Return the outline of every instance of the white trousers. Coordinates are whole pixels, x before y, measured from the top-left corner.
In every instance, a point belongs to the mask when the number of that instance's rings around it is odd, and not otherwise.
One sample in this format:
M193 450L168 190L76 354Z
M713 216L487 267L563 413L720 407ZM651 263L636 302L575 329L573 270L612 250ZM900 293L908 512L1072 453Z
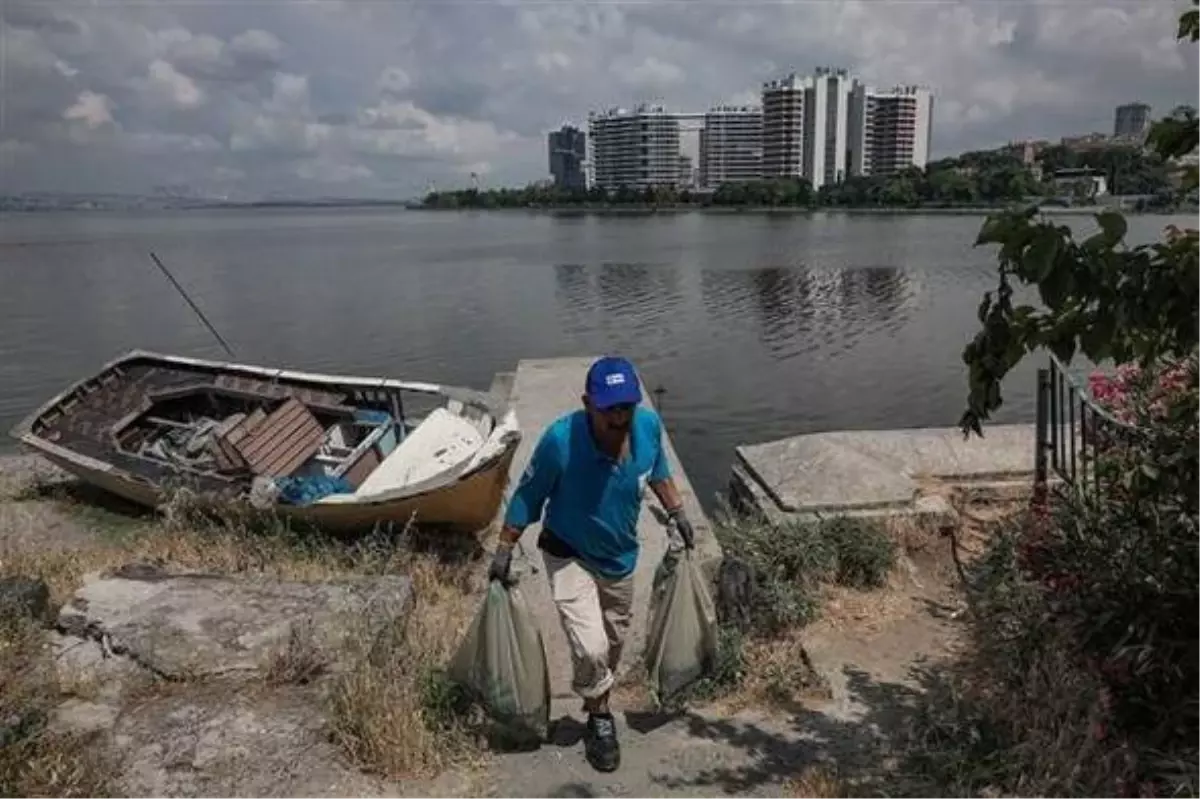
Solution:
M591 574L575 560L562 558L543 551L552 596L571 649L573 668L573 690L585 699L597 698L611 689L615 681L614 672L619 662L630 623L634 582L632 574L618 580L610 580Z

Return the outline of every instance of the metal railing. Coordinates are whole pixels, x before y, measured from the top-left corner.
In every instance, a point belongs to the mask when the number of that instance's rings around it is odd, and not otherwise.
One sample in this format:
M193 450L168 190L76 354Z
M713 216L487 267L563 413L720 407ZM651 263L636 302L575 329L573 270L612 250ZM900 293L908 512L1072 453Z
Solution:
M1137 434L1137 428L1121 421L1095 403L1088 390L1077 381L1058 358L1050 354L1048 367L1037 371L1037 389L1035 479L1038 492L1044 492L1049 481L1053 480L1058 490L1088 492L1100 490L1103 477L1097 467L1099 449Z

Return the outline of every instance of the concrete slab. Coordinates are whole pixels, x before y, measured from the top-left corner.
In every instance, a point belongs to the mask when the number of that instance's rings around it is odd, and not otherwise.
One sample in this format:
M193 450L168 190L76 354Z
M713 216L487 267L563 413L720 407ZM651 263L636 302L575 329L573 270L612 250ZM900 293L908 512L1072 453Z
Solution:
M902 472L874 457L859 452L848 443L833 436L804 436L738 450L738 455L742 463L783 511L791 513L803 511L813 506L854 508L901 507L912 501L917 489L917 483Z
M254 673L266 668L271 657L286 644L295 625L307 625L315 652L335 669L347 628L346 619L365 618L382 629L404 618L411 607L411 582L408 577L384 576L317 583L288 582L251 578L231 578L202 574L169 575L151 567L130 567L113 574L94 573L86 576L83 585L59 613L58 628L82 640L96 640L159 676L169 679L189 679Z
M934 428L903 430L839 432L814 434L736 448L740 469L735 469L734 480L758 485L740 485L740 492L754 499L756 494L768 497L778 510L788 514L830 513L912 508L923 481L935 480L947 483L978 484L1031 476L1034 469L1035 432L1032 425L996 425L985 428L985 438L964 439L959 428Z
M531 453L546 426L562 415L580 407L586 372L594 357L520 361L516 370L510 401L522 430L523 436L510 471L510 494L526 466ZM514 558L514 573L522 576L522 587L542 627L551 675L552 694L557 698L570 697L571 667L568 645L551 598L542 555L536 546L541 524L529 527L519 543L518 557ZM635 576L633 621L619 673L641 666L652 576L666 549L666 531L651 509L658 507L657 499L648 491L637 528L641 549ZM702 561L711 562L720 557L720 547L668 436L666 443L667 454L688 515L696 529L698 554ZM646 404L652 407L653 403L647 393Z

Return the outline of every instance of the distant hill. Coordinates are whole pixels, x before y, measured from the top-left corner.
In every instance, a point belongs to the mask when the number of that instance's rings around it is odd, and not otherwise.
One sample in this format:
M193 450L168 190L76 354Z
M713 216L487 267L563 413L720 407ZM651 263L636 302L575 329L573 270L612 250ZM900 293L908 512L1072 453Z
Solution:
M411 204L411 200L368 198L341 198L337 197L304 199L277 197L253 200L233 200L226 198L167 192L160 189L153 195L136 195L97 193L28 193L13 195L0 195L0 211L17 212L101 210L113 211L128 210L173 210L233 208L379 207L401 207Z

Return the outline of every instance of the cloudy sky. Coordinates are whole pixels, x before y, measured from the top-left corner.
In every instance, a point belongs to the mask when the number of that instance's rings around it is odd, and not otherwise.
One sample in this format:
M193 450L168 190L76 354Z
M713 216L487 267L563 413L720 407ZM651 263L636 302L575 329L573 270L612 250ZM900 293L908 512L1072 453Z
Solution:
M429 186L466 185L474 171L486 185L519 184L545 177L544 132L566 121L585 122L588 109L653 100L680 110L702 110L715 103L752 101L762 80L820 65L846 66L872 84L923 83L935 90L934 152L942 156L1022 137L1046 137L1111 128L1114 104L1141 99L1160 113L1197 98L1197 52L1173 39L1182 3L1171 0L1013 0L713 1L575 2L571 0L169 0L0 0L0 192L40 190L142 192L173 183L236 196L413 196Z

